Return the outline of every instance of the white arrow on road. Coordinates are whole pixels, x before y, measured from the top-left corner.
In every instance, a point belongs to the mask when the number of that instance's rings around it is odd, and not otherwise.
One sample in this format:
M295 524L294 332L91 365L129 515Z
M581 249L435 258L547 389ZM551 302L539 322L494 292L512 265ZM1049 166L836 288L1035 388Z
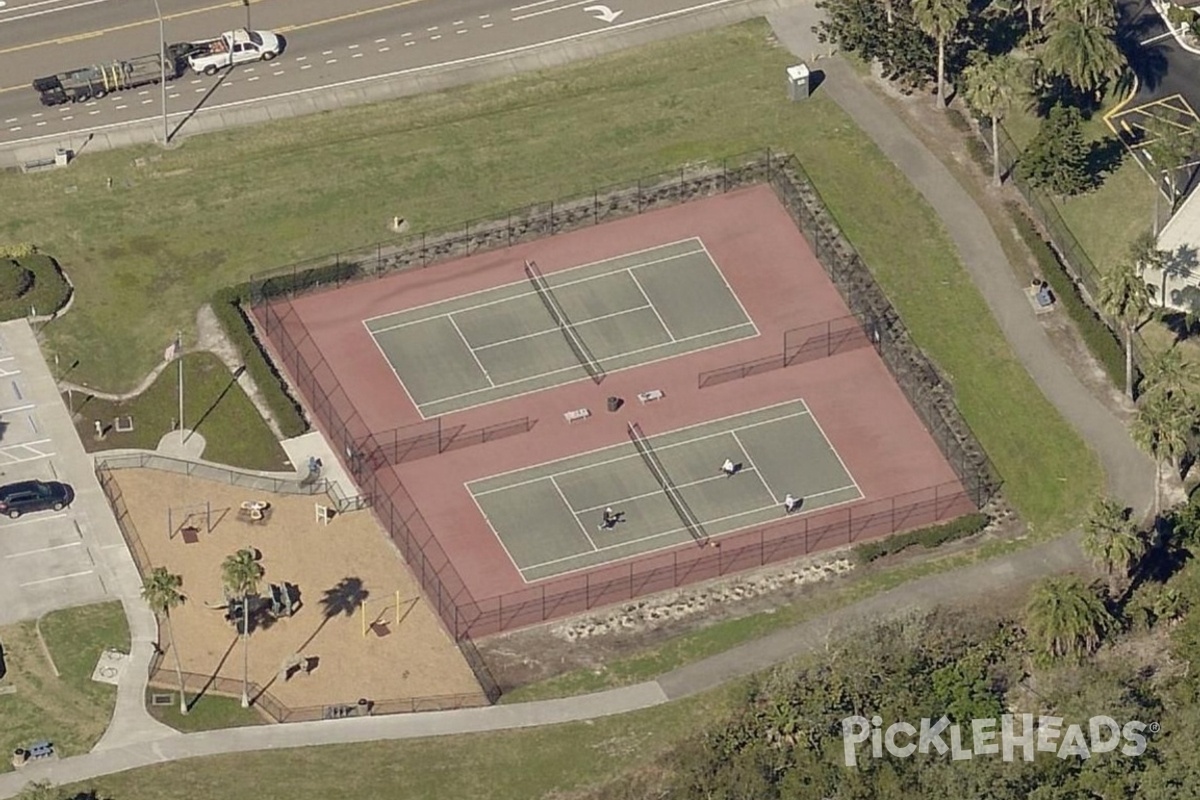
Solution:
M585 13L593 14L596 19L611 24L624 12L621 10L614 11L606 5L594 5L583 8Z

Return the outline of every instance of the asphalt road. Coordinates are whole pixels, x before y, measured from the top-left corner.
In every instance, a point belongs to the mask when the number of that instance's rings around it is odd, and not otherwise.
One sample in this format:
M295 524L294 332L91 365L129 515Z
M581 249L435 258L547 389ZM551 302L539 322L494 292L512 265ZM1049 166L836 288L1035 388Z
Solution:
M272 62L246 65L212 78L188 74L168 84L167 113L181 119L198 107L241 102L388 74L400 79L405 71L462 61L653 20L665 14L721 4L702 0L640 0L635 7L624 7L625 0L613 0L607 5L585 0L540 0L516 3L493 0L401 0L397 1L339 0L336 9L320 0L251 0L251 25L280 32L288 43L284 54ZM0 145L66 134L77 135L99 127L162 116L160 88L148 86L78 105L43 108L29 84L34 78L101 61L158 52L158 27L152 0L9 0L0 13ZM195 0L161 0L168 42L200 40L246 23L246 9L239 0L216 4Z

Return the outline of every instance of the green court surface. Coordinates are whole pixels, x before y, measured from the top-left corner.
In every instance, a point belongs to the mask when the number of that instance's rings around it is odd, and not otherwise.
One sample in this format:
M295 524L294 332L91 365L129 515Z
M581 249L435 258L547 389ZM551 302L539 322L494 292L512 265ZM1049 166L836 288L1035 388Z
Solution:
M594 359L602 374L758 335L756 328L700 240L694 238L563 271L543 263L547 285L570 326L565 331L528 279L476 293L367 320L363 322L423 417L429 418L589 377L577 349ZM514 263L514 274L523 275L523 263Z
M632 442L468 483L467 488L527 583L693 541L692 534ZM649 441L665 472L709 538L783 519L783 501L788 492L803 501L797 515L861 499L862 493L803 401L799 400L654 436ZM602 512L607 506L621 515L613 528L601 531ZM732 478L722 475L721 466L727 457L742 467Z

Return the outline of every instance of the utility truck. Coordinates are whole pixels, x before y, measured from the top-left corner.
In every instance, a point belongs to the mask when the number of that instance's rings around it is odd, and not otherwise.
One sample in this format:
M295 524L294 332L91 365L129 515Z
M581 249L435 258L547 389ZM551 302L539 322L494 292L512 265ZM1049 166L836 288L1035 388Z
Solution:
M194 47L191 43L174 43L167 46L165 56L156 53L82 67L34 80L32 85L44 106L55 106L70 102L81 102L100 98L111 92L136 88L145 85L159 83L164 77L168 82L177 78L187 69L187 57Z
M244 29L227 32L214 39L192 44L193 49L187 57L189 66L196 72L211 76L224 68L257 61L268 61L279 55L283 48L283 40L276 34L269 31L256 31Z

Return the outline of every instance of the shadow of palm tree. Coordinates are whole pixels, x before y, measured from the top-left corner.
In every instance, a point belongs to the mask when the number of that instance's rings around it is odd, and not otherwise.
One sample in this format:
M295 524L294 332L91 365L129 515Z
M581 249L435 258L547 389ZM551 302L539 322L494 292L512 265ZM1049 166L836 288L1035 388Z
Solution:
M188 709L191 710L199 700L213 684L238 641L240 637L236 633L231 640L227 649L201 689L193 694L188 703Z
M350 616L357 611L370 596L370 592L364 588L362 580L353 576L344 578L332 587L324 591L320 603L322 610L322 618L320 623L310 636L297 648L297 652L301 652L315 639L330 620L338 616Z

